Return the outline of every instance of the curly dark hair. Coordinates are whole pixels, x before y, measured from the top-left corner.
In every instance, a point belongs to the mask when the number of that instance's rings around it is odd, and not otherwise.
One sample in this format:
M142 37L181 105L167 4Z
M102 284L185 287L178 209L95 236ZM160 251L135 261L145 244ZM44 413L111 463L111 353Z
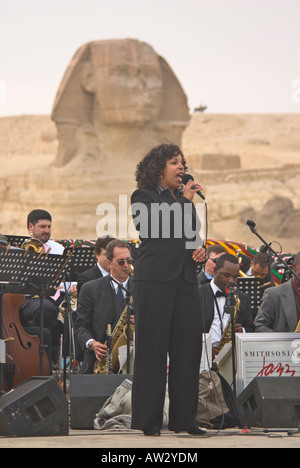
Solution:
M164 143L152 149L137 166L136 173L135 173L138 189L149 189L153 188L158 185L160 177L164 168L166 167L166 162L174 157L179 155L181 156L185 171L187 170L186 162L184 157L180 149L177 145L173 144L168 144Z

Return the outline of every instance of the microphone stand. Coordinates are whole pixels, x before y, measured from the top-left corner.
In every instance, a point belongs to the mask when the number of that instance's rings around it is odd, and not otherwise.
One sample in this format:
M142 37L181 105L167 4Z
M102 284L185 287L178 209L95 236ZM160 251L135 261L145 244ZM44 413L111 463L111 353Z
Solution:
M299 277L291 267L282 259L279 256L264 239L260 236L255 228L256 224L254 221L248 219L247 224L252 232L263 242L267 249L267 250L271 251L274 255L285 267L299 282L300 284L300 279ZM297 430L288 430L287 433L289 436L300 433L300 422ZM280 432L284 432L286 431L273 429L271 430L265 429L264 432L267 433Z
M110 275L110 279L116 283L119 287L124 290L126 294L126 298L125 300L127 308L127 374L130 374L130 317L132 309L130 302L131 293L130 293L129 289L126 288L114 278Z
M3 338L3 298L5 291L5 284L2 283L4 282L1 282L0 287L0 340L4 339ZM3 396L5 392L3 392L3 366L4 362L1 361L0 364L0 396Z
M72 310L69 293L67 286L67 282L71 283L70 276L68 272L64 276L63 281L65 292L63 303L62 305L64 309L64 324L62 345L63 349L63 390L66 395L67 392L67 356L69 356L69 371L70 375L71 375L72 368ZM74 349L74 358L75 360L76 353ZM67 352L67 344L70 346ZM60 370L61 362L58 363Z
M231 326L231 330L232 352L232 364L233 384L233 391L236 398L236 361L235 340L235 319L234 314L235 312L236 302L233 291L234 290L230 289L227 296L226 301L224 308L224 312L227 314L230 314Z
M247 224L252 232L261 240L266 247L267 251L268 251L272 252L275 257L279 260L292 275L296 277L300 284L300 278L290 266L272 249L270 244L265 241L255 228L256 224L253 220L249 220L248 219Z

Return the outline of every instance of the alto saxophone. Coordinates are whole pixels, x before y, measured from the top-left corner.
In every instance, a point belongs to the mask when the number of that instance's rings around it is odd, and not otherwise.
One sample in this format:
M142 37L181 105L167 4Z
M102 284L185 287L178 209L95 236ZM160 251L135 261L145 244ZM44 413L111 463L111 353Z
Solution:
M118 348L124 343L121 341L127 341L127 327L128 311L128 307L132 308L132 298L130 298L129 304L126 305L124 309L118 322L109 338L111 341L109 356L107 358L106 356L100 357L99 361L96 361L94 365L93 372L95 374L99 374L116 373L118 370ZM131 342L133 339L134 326L130 324L130 334L129 338ZM104 344L107 345L107 340Z

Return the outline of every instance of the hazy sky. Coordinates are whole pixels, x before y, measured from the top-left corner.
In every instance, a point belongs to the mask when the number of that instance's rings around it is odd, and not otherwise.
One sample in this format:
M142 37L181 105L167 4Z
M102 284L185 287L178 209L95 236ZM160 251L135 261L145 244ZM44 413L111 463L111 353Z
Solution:
M219 113L300 113L300 37L300 0L0 0L0 116L24 114L50 114L56 92L66 68L75 52L81 45L92 40L120 38L135 38L150 44L158 54L165 58L177 76L188 98L190 110L202 103L208 106L208 112Z

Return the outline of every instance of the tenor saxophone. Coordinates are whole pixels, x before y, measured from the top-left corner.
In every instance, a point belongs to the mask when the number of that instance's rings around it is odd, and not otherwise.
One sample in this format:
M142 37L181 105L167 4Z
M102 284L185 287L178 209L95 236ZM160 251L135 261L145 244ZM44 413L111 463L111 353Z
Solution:
M122 345L121 341L127 340L127 325L128 307L132 307L132 297L129 302L125 307L118 322L113 331L110 338L111 340L110 352L108 358L106 356L100 357L99 361L96 361L94 365L93 372L95 374L102 374L113 373L117 372L118 368L118 348ZM130 342L133 338L134 326L130 324ZM104 344L107 345L107 340Z

